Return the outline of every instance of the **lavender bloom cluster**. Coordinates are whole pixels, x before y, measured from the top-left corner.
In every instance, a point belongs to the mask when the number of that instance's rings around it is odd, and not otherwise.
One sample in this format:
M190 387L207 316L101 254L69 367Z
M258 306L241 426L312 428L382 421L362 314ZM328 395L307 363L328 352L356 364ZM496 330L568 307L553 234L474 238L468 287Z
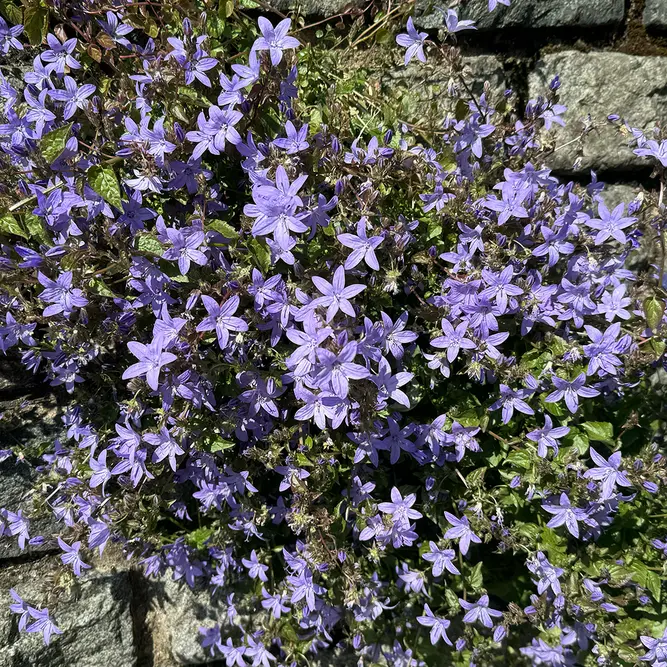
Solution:
M438 45L410 21L397 37L401 62L452 59L456 113L444 118L434 138L406 122L357 134L311 121L299 74L304 51L289 19L258 18L258 29L241 22L249 49L238 59L206 32L207 18L187 19L164 39L149 37L133 22L131 2L113 11L76 15L88 35L95 33L116 73L111 79L93 66L80 29L48 35L22 85L0 77L0 307L0 349L65 396L64 435L40 455L42 504L63 526L59 535L34 535L34 511L0 507L0 539L15 540L22 550L49 540L60 549L63 569L72 577L83 577L110 543L141 563L148 576L169 576L226 601L228 622L200 628L202 647L229 667L293 667L334 648L359 665L582 665L667 664L667 614L663 605L667 503L663 396L654 379L665 371L664 141L657 129L652 138L616 119L636 150L654 164L662 191L609 209L595 174L587 186L561 180L545 166L554 130L564 123L557 76L545 94L518 110L512 90L499 97L471 91L451 44ZM57 642L57 615L11 590L18 629ZM0 22L0 51L23 49L21 27ZM475 27L450 8L442 18L449 35ZM489 11L502 11L510 0L488 0ZM17 448L1 457L35 455Z

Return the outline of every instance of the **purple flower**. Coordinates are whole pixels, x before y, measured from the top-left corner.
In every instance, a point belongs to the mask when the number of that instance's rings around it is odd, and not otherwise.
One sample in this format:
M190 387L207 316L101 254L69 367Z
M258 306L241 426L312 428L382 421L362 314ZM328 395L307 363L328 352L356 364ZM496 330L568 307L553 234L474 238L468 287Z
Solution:
M218 625L208 628L200 627L198 632L202 635L201 644L204 649L208 649L211 656L215 656L215 648L222 653L222 643L220 629Z
M50 279L40 272L38 272L38 280L45 287L44 291L40 294L40 299L53 305L47 306L43 312L44 317L49 317L56 314L61 313L66 317L70 316L76 308L83 308L89 303L79 288L72 288L73 276L71 270L63 273L54 281Z
M589 324L584 327L592 343L583 347L584 353L590 360L587 371L589 375L596 373L601 377L605 375L617 375L617 369L622 367L623 363L617 355L628 348L623 339L616 341L621 331L621 323L617 322L609 325L604 333Z
M29 519L23 516L22 510L18 509L16 513L9 511L6 512L6 518L8 525L9 534L13 536L18 536L18 544L20 549L24 550L26 542L30 541L29 528L30 523Z
M89 84L84 84L79 87L74 79L69 76L65 76L64 79L65 90L58 89L50 90L48 94L54 99L65 103L63 120L67 120L73 116L77 109L85 109L88 104L88 98L96 91L96 86Z
M247 635L246 640L248 646L246 650L246 656L253 657L252 667L271 667L271 662L276 662L276 657L271 653L269 651L261 641L256 641L252 635Z
M489 599L488 595L482 595L477 602L473 603L459 598L460 605L467 612L464 616L463 621L471 624L479 621L485 627L492 628L494 624L492 617L499 618L503 615L500 611L489 608Z
M659 143L654 140L649 140L642 143L641 146L634 150L634 154L641 156L649 156L653 157L660 162L663 167L667 167L667 140L664 140Z
M435 617L428 604L424 604L423 616L417 616L417 622L422 626L431 628L430 635L430 640L432 645L436 645L441 637L448 645L452 646L452 642L447 635L446 631L452 623L447 619Z
M537 586L538 594L541 595L550 588L554 596L562 593L559 578L564 572L563 568L556 567L551 564L543 552L538 551L536 555L535 559L529 560L527 564L530 571L538 577L538 581L532 581Z
M298 192L307 179L307 175L300 175L291 184L285 168L281 165L276 169L275 186L271 184L263 185L253 188L253 198L255 203L244 206L244 213L256 219L252 229L252 235L257 236L274 235L274 239L283 250L288 250L293 247L290 231L301 233L307 231L308 227L303 223L304 213L297 213L297 209L304 204Z
M433 541L429 542L430 551L423 554L422 558L432 564L432 573L434 577L440 577L445 570L453 574L460 575L460 571L454 566L452 561L455 557L455 553L453 549L440 549Z
M196 331L203 332L215 330L221 351L227 348L229 341L229 332L234 331L243 332L248 331L248 324L242 319L233 315L239 307L240 300L238 295L233 296L221 304L218 304L216 300L209 296L203 295L202 300L209 315L196 327Z
M399 460L401 451L411 453L415 452L415 444L408 438L414 433L414 425L410 424L402 428L394 418L388 416L387 421L389 432L380 442L376 443L379 449L390 451L390 462L393 466Z
M402 372L393 375L388 361L383 356L379 363L378 374L370 378L376 385L378 389L378 403L384 405L389 399L393 400L407 408L411 407L408 396L399 388L411 381L414 376L412 373Z
M302 421L312 419L319 428L323 430L327 427L326 419L328 419L332 422L332 426L335 427L341 423L345 413L340 412L338 408L341 402L340 398L328 392L321 392L317 394L301 386L297 386L294 393L296 398L307 403L295 412L295 419Z
M617 317L623 320L629 320L632 314L626 308L632 304L632 299L624 297L628 288L624 283L615 287L612 293L605 292L602 296L602 304L598 305L598 312L605 315L605 319L611 323Z
M428 34L424 32L418 32L414 25L412 17L409 17L407 21L407 33L401 33L396 38L396 42L401 46L407 49L405 55L404 64L406 67L415 55L422 63L426 62L424 51L424 44Z
M36 330L36 323L28 324L21 324L17 322L11 312L7 312L5 316L6 327L0 327L0 349L4 352L16 345L20 342L27 346L37 345L31 334Z
M98 548L100 556L101 555L111 535L109 526L105 522L88 519L88 525L90 530L88 542L88 545L90 549Z
M404 499L397 487L393 487L391 491L391 502L383 502L378 505L378 509L385 514L391 515L392 519L392 523L406 527L410 525L411 519L420 519L423 515L417 510L411 509L416 501L416 494L408 494Z
M357 355L358 344L354 340L345 346L338 355L328 350L320 348L316 351L321 365L321 369L315 380L322 389L333 391L341 399L347 398L349 391L349 380L358 380L370 377L370 373L367 368L353 361Z
M544 239L544 243L538 246L532 250L532 255L537 257L548 256L548 264L549 268L553 267L559 262L561 254L568 255L574 252L575 246L566 240L568 235L568 227L564 226L556 232L545 225L541 225L540 232Z
M50 48L41 54L42 60L48 64L47 69L50 73L54 72L60 77L64 76L66 66L72 69L79 69L82 65L71 55L76 48L78 39L74 38L69 39L62 43L51 32L47 36L47 41Z
M362 217L357 224L357 235L346 233L341 234L337 237L341 244L348 248L352 248L353 252L348 257L345 263L344 268L348 270L355 267L363 260L372 269L377 271L380 267L374 250L383 242L384 238L381 236L375 236L368 238L366 232L366 218Z
M230 108L222 110L214 105L209 108L209 121L202 111L197 118L198 130L190 131L186 134L186 139L197 144L191 157L197 161L207 150L214 155L219 155L225 148L227 142L236 145L242 143L242 138L234 126L241 120L242 116L240 112Z
M107 455L107 450L105 449L100 454L97 460L96 460L91 456L89 463L90 467L93 472L89 482L90 488L95 488L101 485L102 487L102 495L104 495L104 488L106 483L111 477L111 473L107 467L106 461Z
M208 56L207 52L200 48L195 51L193 58L187 61L185 65L185 81L186 85L190 85L196 80L200 81L201 83L210 88L212 84L209 78L205 73L215 67L218 63L217 59Z
M251 554L249 559L242 558L242 563L248 571L249 576L253 579L259 578L260 582L267 582L268 579L265 573L270 569L265 565L259 562L257 556L256 551L252 550Z
M286 334L289 340L299 347L287 358L286 362L289 368L296 366L300 362L305 359L311 364L317 363L317 351L322 343L333 335L333 330L329 327L324 327L320 325L318 319L312 310L306 316L302 324L303 328L303 332L293 328L287 329Z
M405 588L406 591L418 594L424 594L425 579L424 574L419 571L414 571L409 569L407 564L404 562L399 570L398 565L396 569L400 580L398 583L399 588Z
M452 9L448 9L445 18L445 29L452 34L464 30L477 30L474 26L475 21L469 20L463 20L459 21L457 12Z
M18 628L19 632L23 631L29 619L30 615L29 611L30 607L19 595L12 587L9 592L14 601L9 607L10 611L16 614L21 614L18 623Z
M584 473L584 477L596 480L602 482L600 499L605 500L613 497L615 492L616 485L627 487L631 487L632 485L625 473L620 470L621 460L621 452L617 451L612 454L607 461L591 446L589 451L591 457L598 467L589 469Z
M204 242L205 235L203 231L197 230L179 230L172 228L167 228L166 232L172 247L167 249L163 254L163 259L173 260L177 260L180 271L182 275L186 275L190 268L191 261L201 266L205 266L208 260L205 254L199 249Z
M287 577L287 582L292 589L291 602L293 604L305 599L306 603L306 608L311 611L316 610L316 596L324 593L325 589L314 582L312 573L307 569L304 570L295 575L291 575Z
M11 48L18 50L23 50L22 44L16 39L23 31L23 25L17 25L10 27L4 19L0 16L0 53L7 54Z
M620 243L625 244L627 240L625 233L622 230L634 224L638 219L631 217L624 217L625 204L619 203L611 213L603 203L598 204L598 212L599 218L594 218L586 221L586 225L591 228L598 231L595 237L595 245L599 245L605 242L611 237Z
M473 341L465 337L469 325L464 321L460 323L454 328L446 318L442 318L441 324L444 336L437 337L430 342L433 347L447 350L447 359L450 364L456 359L461 349L475 349L476 345Z
M500 311L500 315L506 313L509 297L521 295L524 291L519 287L511 284L513 274L513 270L512 266L507 266L501 273L496 273L486 268L482 270L482 276L485 282L488 287L480 293L480 297L484 297L495 300L496 304Z
M220 643L217 647L225 657L227 667L246 667L247 663L242 659L246 652L246 646L234 646L231 638L228 638L225 644Z
M542 508L554 516L547 524L548 527L557 527L565 525L572 536L579 539L579 529L578 522L587 520L588 516L587 511L572 506L566 493L561 493L559 501L559 505L547 504L543 504Z
M106 21L98 19L98 23L109 36L117 43L129 49L131 48L131 43L124 36L130 33L135 29L131 26L120 22L118 17L113 11L106 11Z
M262 588L262 597L264 598L261 603L263 608L270 612L274 618L279 619L281 615L289 612L289 608L286 603L286 598L281 594L270 595L263 586Z
M569 433L570 427L553 427L553 423L551 418L548 414L544 414L545 424L542 429L537 429L527 433L526 437L538 444L538 457L546 458L548 452L548 448L553 448L555 457L558 453L558 444L557 440L563 437Z
M64 553L60 556L62 563L72 565L74 573L77 577L81 575L81 570L89 569L92 567L82 561L79 551L81 546L81 541L76 541L70 546L59 537L58 536L57 540L60 547Z
M172 353L164 351L164 343L161 337L158 336L148 345L133 341L128 343L128 347L130 351L139 361L126 369L122 376L122 379L130 379L135 377L146 376L146 380L150 388L157 392L159 381L159 375L162 367L176 360L177 356Z
M308 132L308 124L303 124L301 128L297 131L293 123L288 120L285 124L287 138L279 138L273 141L274 145L285 150L287 155L291 155L296 154L307 149L310 145L307 140Z
M300 42L295 38L287 35L291 25L291 19L287 18L279 22L274 28L270 21L264 17L258 17L258 24L262 35L256 39L252 47L253 51L269 50L271 62L274 67L281 62L284 50L292 48L299 48Z
M488 11L491 12L495 10L499 3L505 6L510 6L510 0L488 0Z
M31 633L40 632L43 636L44 644L48 645L53 634L59 635L63 633L54 623L50 618L48 609L46 608L39 610L32 607L29 607L30 616L35 619L31 624L26 627L26 632Z
M466 555L469 549L470 543L481 543L481 539L472 531L468 519L465 515L460 519L445 510L444 514L447 520L453 527L447 530L444 536L447 539L459 539L459 547L461 554Z
M647 636L640 636L640 641L649 651L639 659L646 661L653 662L654 666L658 667L666 661L667 661L667 627L663 632L662 637L657 639Z
M555 403L565 398L565 402L570 412L574 414L577 412L579 404L579 397L590 398L598 396L600 392L593 388L585 386L586 380L586 374L582 372L575 380L569 382L556 376L552 376L552 380L556 388L556 390L547 396L545 401L549 403Z
M522 399L532 394L530 390L525 389L515 390L504 384L500 384L500 391L501 397L488 408L492 411L502 408L502 420L504 424L508 424L512 418L515 409L527 415L534 415L534 410Z
M165 155L171 153L176 149L176 145L166 139L166 133L164 127L165 118L163 117L155 121L152 131L147 126L141 128L141 136L148 144L148 154L155 157L157 166L164 166Z
M391 319L385 312L381 312L382 324L382 338L384 342L384 350L391 353L395 359L401 359L404 353L403 346L413 342L419 337L416 333L405 330L409 316L407 312L402 313L393 323Z
M356 284L345 287L345 271L344 267L340 266L335 271L332 283L318 276L314 276L312 280L318 290L323 296L315 299L311 302L311 306L316 307L324 307L327 309L326 318L327 323L331 322L339 310L352 317L356 315L353 307L349 300L361 292L366 289L366 285Z
M149 433L143 435L143 439L148 443L156 447L152 457L153 462L160 462L168 458L171 469L175 472L177 468L176 456L186 453L179 443L175 440L170 432L166 427L162 427L158 433Z

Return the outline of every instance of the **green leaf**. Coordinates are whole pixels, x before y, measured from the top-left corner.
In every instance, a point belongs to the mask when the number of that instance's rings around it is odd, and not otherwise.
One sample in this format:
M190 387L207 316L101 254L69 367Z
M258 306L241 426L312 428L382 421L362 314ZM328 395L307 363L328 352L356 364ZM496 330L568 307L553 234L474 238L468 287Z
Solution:
M218 438L209 445L210 452L215 453L215 452L227 450L233 448L235 445L235 443L221 438Z
M89 186L106 201L114 206L118 209L122 210L121 194L117 178L114 170L111 166L94 165L87 170Z
M198 549L204 548L206 541L214 534L214 529L210 527L201 527L188 534L187 539L188 543Z
M656 354L658 358L662 356L665 352L666 347L667 349L667 344L663 341L656 338L651 338L650 343L652 348Z
M442 234L442 225L436 220L429 220L427 229L428 233L427 238L427 242L435 238L440 238Z
M391 35L390 31L385 28L380 28L375 35L375 39L377 43L381 44L385 44L389 43L392 35Z
M40 142L40 146L42 154L46 161L50 163L54 162L64 150L72 128L72 124L70 123L62 127L52 131L45 135Z
M234 11L234 0L223 0L220 5L219 12L222 12L224 18L228 18L231 17Z
M0 217L0 233L16 235L28 240L28 236L18 221L13 215L8 213Z
M115 298L116 296L110 288L106 284L102 279L97 277L93 278L89 281L89 287L93 292L103 296L111 298Z
M482 562L478 562L468 576L468 582L471 587L474 591L478 591L483 587Z
M288 622L280 626L279 632L279 636L283 639L293 643L299 641L299 637L296 631L292 625Z
M613 438L613 427L611 423L605 422L587 422L582 424L582 427L588 436L589 440L602 442L612 446L616 443Z
M634 561L630 566L630 570L632 571L635 581L644 588L649 590L656 601L659 602L661 595L661 579L656 572L651 571L642 561Z
M48 31L48 19L49 13L47 8L43 6L40 0L34 0L31 4L25 8L23 20L24 26L24 31L32 45L38 45L42 43L45 38Z
M532 461L531 454L527 451L514 451L510 453L506 460L510 463L520 468L527 469L531 467Z
M584 434L576 433L571 438L573 446L575 447L581 456L587 455L589 448L589 438Z
M161 243L153 236L149 234L142 234L137 237L137 248L139 251L159 256L163 254L164 250Z
M654 296L645 299L643 303L643 309L645 318L649 328L654 331L658 330L665 311L665 305L664 301Z
M565 408L559 403L548 403L544 402L544 408L552 415L558 417L563 417L567 414Z
M487 471L487 467L478 467L465 477L470 487L482 487L483 485L484 477Z
M461 413L456 415L456 419L462 426L467 427L475 427L479 426L481 421L480 416L477 410L473 409L468 409Z
M542 528L539 548L548 552L549 559L555 564L559 565L564 564L567 560L567 545L566 540L562 538L552 529L545 526Z
M0 0L0 14L4 16L11 25L23 24L23 17L22 10L18 7L12 4L12 0Z
M255 258L259 268L264 272L268 271L271 265L271 254L268 245L264 242L253 238L247 243L252 253Z
M228 239L233 240L238 239L239 235L237 231L228 223L224 221L220 220L212 220L206 225L207 229L211 229L218 232Z
M46 230L42 218L32 213L26 213L23 217L24 225L29 234L30 238L34 239L45 245L53 245L52 240Z

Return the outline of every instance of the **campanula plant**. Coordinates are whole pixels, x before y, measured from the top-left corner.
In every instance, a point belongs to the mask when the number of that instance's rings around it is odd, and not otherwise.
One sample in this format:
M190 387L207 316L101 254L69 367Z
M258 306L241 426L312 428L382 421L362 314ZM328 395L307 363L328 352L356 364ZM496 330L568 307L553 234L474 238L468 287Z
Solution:
M120 1L113 11L79 11L79 2L61 8L62 25L29 48L21 26L0 22L2 54L29 50L30 67L21 80L0 78L0 349L62 396L64 434L41 453L18 445L1 456L39 459L35 510L0 507L0 536L24 550L45 542L58 549L64 577L84 577L111 543L151 577L169 577L204 589L227 610L225 618L199 628L205 655L239 667L307 665L337 655L357 665L663 665L667 657L667 612L663 601L667 526L664 392L665 352L665 144L661 131L632 128L616 117L609 121L631 139L634 151L655 166L656 191L609 208L602 183L563 182L546 166L567 114L558 97L559 79L522 109L511 90L498 95L471 87L455 46L458 33L476 28L452 7L443 8L442 45L410 18L396 38L396 63L449 67L451 110L431 129L406 118L390 126L317 115L301 72L313 70L313 47L290 20L263 15L253 24L242 10L196 15L161 30L148 11ZM57 608L23 598L19 585L5 595L21 632L41 633L46 643L62 641ZM59 520L59 534L38 535L33 522L42 510ZM504 11L510 0L488 0L488 11Z

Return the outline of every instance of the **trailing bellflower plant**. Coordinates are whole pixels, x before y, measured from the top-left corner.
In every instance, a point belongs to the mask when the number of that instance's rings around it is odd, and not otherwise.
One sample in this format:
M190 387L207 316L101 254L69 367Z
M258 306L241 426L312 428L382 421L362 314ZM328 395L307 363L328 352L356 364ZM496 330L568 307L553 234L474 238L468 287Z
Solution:
M289 20L260 16L257 27L233 10L187 18L166 35L148 11L120 1L105 13L63 2L61 28L28 44L21 28L0 21L0 48L4 54L27 50L33 64L21 80L0 80L0 349L61 396L63 435L40 452L18 444L1 458L40 459L33 507L0 507L0 535L23 550L49 543L60 552L63 582L85 576L105 550L120 549L151 577L170 576L227 604L227 616L199 628L206 655L242 667L305 665L336 650L359 665L660 665L667 659L664 577L667 503L662 376L665 370L665 142L659 130L647 135L612 116L610 121L654 167L661 190L609 208L594 174L589 184L562 181L546 166L567 114L558 97L559 80L520 110L512 90L499 95L470 85L454 42L475 25L447 7L441 45L410 20L397 39L396 62L451 68L450 107L433 132L414 123L352 125L342 112L324 121L301 74L316 67L313 48ZM46 643L62 641L57 605L23 598L19 585L6 595L20 632L40 633ZM60 533L39 535L34 519L53 513ZM510 0L488 0L489 11L504 11Z

